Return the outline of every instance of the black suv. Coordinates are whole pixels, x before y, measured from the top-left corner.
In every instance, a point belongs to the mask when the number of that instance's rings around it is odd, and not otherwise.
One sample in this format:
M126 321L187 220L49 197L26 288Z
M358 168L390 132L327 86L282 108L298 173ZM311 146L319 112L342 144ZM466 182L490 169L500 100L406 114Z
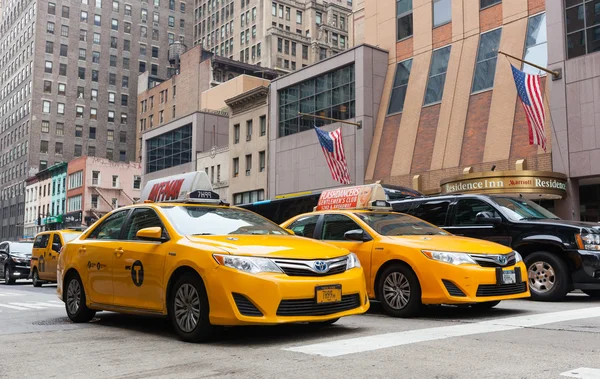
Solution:
M28 279L30 272L31 254L32 256L33 243L25 242L9 242L8 241L0 243L0 278L4 278L4 284L14 284L15 280L20 279Z
M521 254L528 269L528 278L533 300L554 301L564 298L567 293L575 289L580 289L591 297L600 298L600 224L562 220L536 203L523 198L503 196L469 195L449 195L399 201L392 204L394 211L410 214L443 228L453 234L493 241L513 248Z

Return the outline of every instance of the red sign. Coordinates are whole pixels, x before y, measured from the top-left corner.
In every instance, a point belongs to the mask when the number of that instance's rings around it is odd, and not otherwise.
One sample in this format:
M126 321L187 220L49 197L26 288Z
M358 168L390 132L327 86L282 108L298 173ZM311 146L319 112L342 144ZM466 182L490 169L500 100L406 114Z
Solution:
M148 196L148 200L156 202L178 199L184 179L176 179L162 182L154 184Z
M350 187L323 191L319 199L317 210L349 209L359 209L368 206L373 189L371 186L359 186L355 187Z

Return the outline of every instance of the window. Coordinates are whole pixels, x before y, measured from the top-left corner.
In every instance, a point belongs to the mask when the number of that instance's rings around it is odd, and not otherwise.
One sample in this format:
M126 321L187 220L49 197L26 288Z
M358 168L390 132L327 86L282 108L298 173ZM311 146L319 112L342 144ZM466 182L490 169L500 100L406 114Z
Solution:
M114 139L114 130L108 129L107 132L107 141L113 141Z
M46 93L51 93L52 91L52 82L50 81L45 80L44 83L43 88L43 92Z
M137 175L134 175L133 185L133 189L141 189L141 176Z
M120 150L119 153L119 161L122 162L126 162L127 160L127 152L123 150Z
M113 153L113 149L111 148L107 148L106 151L106 158L110 160L113 160L114 158Z
M346 119L354 117L355 112L354 73L354 65L349 65L286 88L279 91L279 112L280 116L279 125L279 136L285 136L308 130L312 130L315 125L322 126L330 122L320 119L314 120L297 116L299 112L324 116L339 119Z
M288 228L293 231L296 235L309 238L314 238L314 230L315 232L317 222L320 216L318 215L314 215L312 216L302 217L290 224Z
M291 11L290 7L285 7L285 18L288 22L290 19L290 15Z
M67 72L67 65L62 63L60 63L59 66L59 75L64 76L66 76Z
M308 59L308 46L306 45L302 45L302 58L306 60Z
M118 31L118 20L116 19L112 19L111 22L111 29L117 31Z
M240 126L241 125L238 124L234 125L234 144L235 144L239 143L240 133Z
M390 101L388 109L388 115L401 112L403 111L404 102L406 97L408 83L412 64L412 59L411 59L398 63L396 70Z
M265 170L266 160L266 152L264 151L260 151L259 154L259 171L262 172Z
M63 153L63 143L61 142L55 142L55 154L58 155L62 155Z
M158 24L159 22L159 13L155 12L153 14L153 22Z
M77 106L76 109L76 116L79 118L83 118L84 108L83 106ZM77 135L77 133L76 132L76 136L82 137L82 135Z
M151 64L151 75L156 76L158 75L158 65L155 64Z
M317 25L321 25L322 23L322 13L320 12L316 12L316 23Z
M112 188L118 188L119 186L119 176L117 175L112 175Z
M48 14L55 15L56 11L56 4L51 2L49 2L48 5Z
M397 40L401 40L409 37L413 35L413 19L412 0L396 0L397 22Z
M233 177L238 177L239 175L239 158L233 158Z
M96 128L94 127L89 127L89 139L96 139Z
M480 0L480 9L483 9L496 4L501 3L501 0Z
M82 145L76 144L74 146L74 155L75 157L79 157L82 156Z
M123 51L125 51L130 52L131 48L131 41L129 40L124 40L123 43Z
M70 8L67 6L62 6L62 17L65 18L69 18Z
M95 15L94 18L94 25L97 26L101 26L101 16L99 15Z
M272 16L276 16L277 14L277 5L274 1L272 4Z
M129 58L124 57L123 60L123 69L125 69L129 70L130 66L130 62Z
M68 46L64 44L61 44L60 47L60 56L65 57L67 57L68 53Z
M46 45L45 50L46 53L51 54L53 53L53 42L49 41L46 41Z
M152 46L152 57L154 58L158 58L159 56L159 48L156 46Z
M85 80L85 68L83 67L78 67L78 78L84 80Z
M180 2L180 12L184 13L185 11L185 5L187 5L183 2Z
M111 67L117 67L117 56L115 55L110 55L109 59L109 63Z
M169 9L171 10L175 10L175 0L169 0Z
M108 122L114 122L115 118L115 112L113 111L108 111Z
M78 124L75 128L75 137L83 137L83 127L79 125Z
M83 184L83 172L82 170L68 175L68 184L69 184L68 188L69 190L81 187Z
M147 27L143 26L142 25L140 29L141 37L143 38L147 38Z
M122 87L124 88L128 88L128 78L129 80L128 76L122 76Z
M131 16L132 14L132 9L131 5L127 4L125 4L124 11L125 16Z
M501 29L496 29L486 33L481 34L480 38L475 71L472 88L472 92L476 92L492 88L494 84L494 79L501 33Z
M251 172L252 164L252 156L253 155L249 154L245 156L246 170L246 176L249 176Z
M481 212L485 212L491 215L491 217L501 217L494 207L484 201L476 199L464 199L458 201L454 217L453 224L457 226L475 225L480 226L484 225L477 221L477 215Z
M302 24L302 12L300 11L296 11L296 23L298 24Z
M283 52L283 42L282 38L278 38L277 45L277 50L279 53Z
M98 207L98 203L99 195L95 194L92 194L91 197L91 208L93 209L97 209Z
M525 46L525 53L523 59L543 67L547 67L548 56L547 51L547 41L546 18L546 14L544 13L529 18ZM545 73L527 64L523 64L523 71L532 74L545 74Z
M84 61L86 60L86 49L80 48L79 51L79 60Z
M80 22L82 22L87 23L88 19L88 12L84 11L81 11L80 16Z
M145 228L156 227L160 227L163 232L163 236L166 236L166 232L163 228L162 222L158 216L155 211L149 208L139 208L134 210L131 217L128 222L125 228L125 239L131 241L139 240L136 235L138 231Z
M124 94L122 94L121 97L121 105L123 106L127 106L128 104L128 95Z
M96 7L101 9L102 7L102 0L96 0L95 3L96 3Z
M80 31L79 40L85 42L87 41L87 30L85 30L81 29Z
M179 128L150 139L146 140L146 172L149 173L159 171L164 169L181 165L192 161L192 125L189 124Z
M62 25L61 28L61 36L64 37L68 37L69 35L69 27L66 25Z
M180 28L183 28L181 29L185 28L185 21L184 19L180 19Z
M57 103L57 113L60 115L64 115L65 109L65 104L63 103Z
M338 214L326 214L323 219L322 236L322 240L337 241L343 241L345 240L344 236L346 232L353 230L362 230L362 228L354 221L347 216Z
M279 18L283 18L284 16L284 6L280 4L279 6L279 10L278 14Z
M153 29L152 32L152 40L157 41L159 40L159 31L157 29Z
M99 80L99 71L97 70L92 70L92 82L98 82Z
M412 202L406 203L407 209L398 209L399 212L406 213L426 221L437 226L446 226L446 219L450 202L447 200L429 200L431 201Z
M50 113L51 106L51 102L49 101L44 100L43 103L43 107L42 112L45 113Z
M93 43L96 44L100 44L100 35L101 37L100 33L94 33L93 38Z
M93 230L87 238L88 239L115 240L119 240L123 224L130 210L124 210L122 211L118 211L112 214L107 218L97 227ZM69 205L70 203L73 198L69 198ZM69 207L69 211L72 211L71 207ZM80 200L81 202L81 195L79 195Z
M266 115L262 115L264 116L260 116L260 136L265 136L266 134Z
M111 37L111 42L110 47L116 49L118 48L118 38L116 37Z
M247 123L247 126L246 141L250 141L252 136L253 128L253 120L249 120L245 123Z
M97 109L95 108L90 108L90 119L93 120L97 120Z
M450 54L451 46L448 46L434 51L432 57L428 81L425 96L424 105L440 102L442 99L444 88L445 80Z
M58 95L66 96L66 84L62 83L59 83L58 86Z
M73 196L68 198L68 211L74 211L81 210L82 208L82 196L80 195L76 195L78 196Z
M52 22L47 22L47 33L50 34L54 34L55 26L56 25Z
M45 121L44 119L41 124L41 129L42 133L49 133L49 121Z
M56 135L59 136L63 136L64 134L64 124L62 123L56 123Z
M115 12L119 12L119 2L117 1L113 1L113 11Z
M168 26L171 27L175 27L175 18L173 16L169 16L168 19Z
M452 7L451 0L433 0L433 26L436 27L447 23L451 21L452 15Z

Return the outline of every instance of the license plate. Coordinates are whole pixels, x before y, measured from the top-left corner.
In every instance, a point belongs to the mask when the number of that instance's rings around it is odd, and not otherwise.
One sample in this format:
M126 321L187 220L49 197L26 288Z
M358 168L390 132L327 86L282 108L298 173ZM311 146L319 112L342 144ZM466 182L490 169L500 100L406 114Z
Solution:
M316 301L318 304L327 303L332 303L341 302L342 298L342 285L330 285L328 286L320 286L315 288L316 292Z
M516 283L516 278L515 271L513 270L504 270L502 273L502 280L503 284L512 284Z

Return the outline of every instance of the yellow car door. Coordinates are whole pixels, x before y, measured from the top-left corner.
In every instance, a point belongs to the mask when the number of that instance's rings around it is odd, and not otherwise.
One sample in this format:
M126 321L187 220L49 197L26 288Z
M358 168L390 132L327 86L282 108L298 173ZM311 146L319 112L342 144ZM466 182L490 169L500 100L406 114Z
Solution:
M46 265L45 269L46 273L46 280L56 281L57 265L58 258L60 250L63 244L62 243L60 235L57 233L52 233L51 239L52 243L49 243L46 249Z
M133 211L124 229L123 241L119 242L118 251L115 256L115 268L113 277L114 283L114 301L116 306L157 311L162 311L165 303L164 294L164 264L168 249L168 243L163 241L153 241L141 240L136 236L138 231L147 228L160 227L166 237L166 233L163 223L154 209L149 208L138 208Z
M48 269L48 251L50 243L50 233L45 233L37 236L34 242L34 248L32 253L32 257L37 257L37 267L39 278L42 280L49 280L50 276L50 272ZM56 269L55 272L54 278L56 275Z

